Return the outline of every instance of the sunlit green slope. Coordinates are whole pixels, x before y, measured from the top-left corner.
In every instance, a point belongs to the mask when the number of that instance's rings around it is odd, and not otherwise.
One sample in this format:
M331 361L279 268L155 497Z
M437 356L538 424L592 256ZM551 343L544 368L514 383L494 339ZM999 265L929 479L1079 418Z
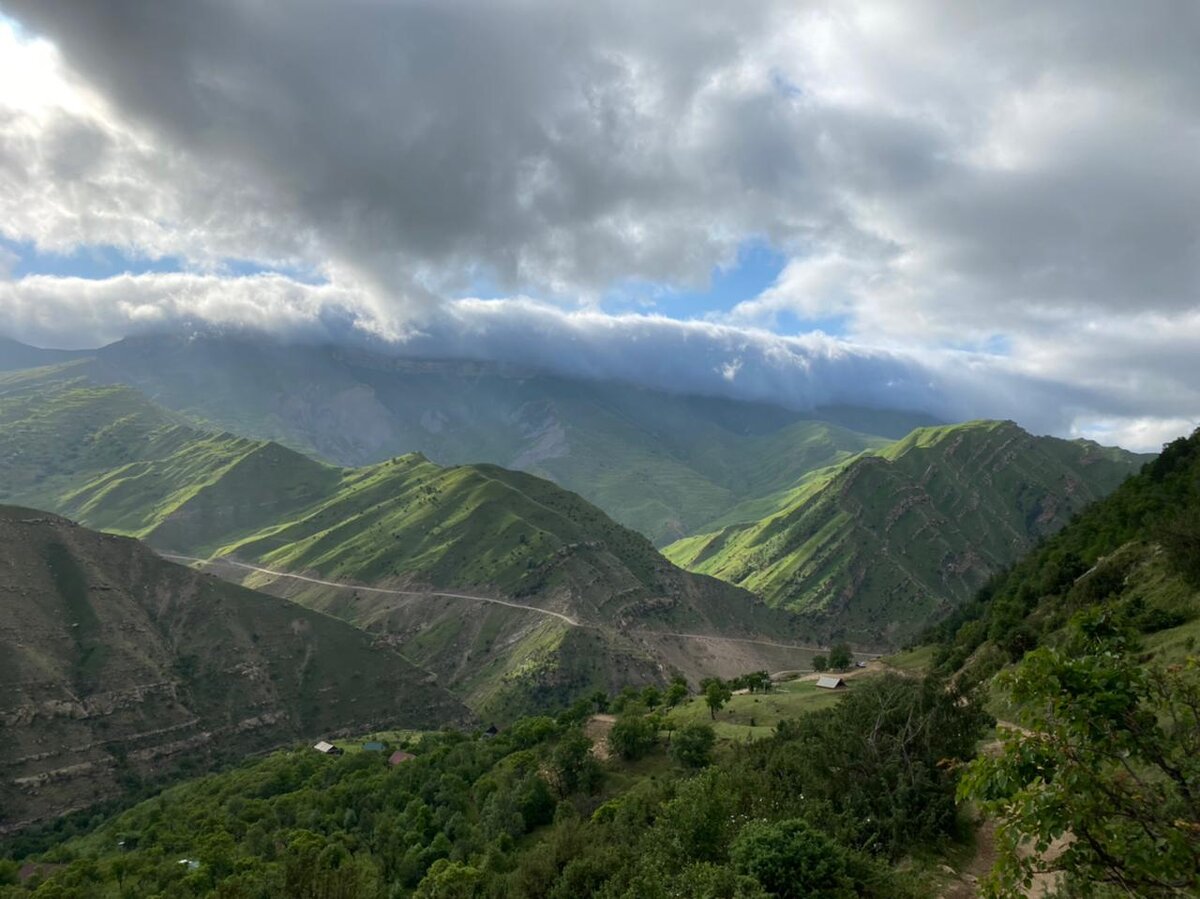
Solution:
M543 476L576 493L660 545L727 517L734 507L789 487L805 473L898 438L930 417L908 413L832 408L805 414L766 404L672 394L617 382L565 378L505 365L459 360L402 359L341 348L288 345L246 337L210 335L175 338L163 336L128 339L97 351L80 365L95 381L132 385L166 408L219 429L278 442L335 464L360 466L415 451L440 464L490 463Z
M1060 529L1078 510L1112 490L1146 458L1084 442L1031 436L1011 422L973 422L960 425L919 429L893 445L807 477L791 493L781 511L753 524L731 526L710 534L688 537L668 547L665 554L678 564L751 589L772 604L811 615L827 632L896 643L968 598L991 573L1012 562L1039 539Z

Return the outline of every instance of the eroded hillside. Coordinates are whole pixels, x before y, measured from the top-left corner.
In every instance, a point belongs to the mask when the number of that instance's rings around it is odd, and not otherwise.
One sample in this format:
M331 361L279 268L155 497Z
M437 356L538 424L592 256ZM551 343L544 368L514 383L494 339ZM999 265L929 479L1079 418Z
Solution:
M180 769L197 770L215 759L237 757L303 737L384 725L428 727L467 721L470 713L426 672L362 632L329 617L166 561L132 539L96 533L42 512L0 506L0 733L0 830L79 807L118 793L123 783Z

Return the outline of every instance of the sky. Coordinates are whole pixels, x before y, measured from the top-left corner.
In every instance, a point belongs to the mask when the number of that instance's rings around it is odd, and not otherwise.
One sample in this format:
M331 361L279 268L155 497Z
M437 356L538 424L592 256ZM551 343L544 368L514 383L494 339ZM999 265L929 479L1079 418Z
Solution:
M0 333L43 346L86 347L141 333L215 327L254 328L287 340L360 341L395 352L529 362L569 374L626 379L665 389L763 399L799 408L838 402L921 410L948 418L1009 417L1034 430L1154 450L1200 421L1200 43L1200 5L1191 0L930 1L916 0L598 0L585 4L531 0L200 0L185 4L130 0L0 0Z

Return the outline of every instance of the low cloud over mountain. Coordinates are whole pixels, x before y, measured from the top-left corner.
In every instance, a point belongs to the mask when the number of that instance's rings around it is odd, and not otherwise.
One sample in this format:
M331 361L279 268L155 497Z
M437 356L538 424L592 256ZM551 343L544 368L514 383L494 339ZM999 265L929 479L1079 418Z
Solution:
M82 4L61 0L0 0L0 156L0 328L47 343L95 343L130 331L191 321L238 322L284 332L403 338L406 347L542 359L554 367L804 403L829 397L923 406L945 415L1013 414L1028 426L1085 432L1143 447L1184 430L1200 415L1200 312L1200 61L1200 12L1193 3L1010 3L981 6L928 2L593 3L243 2ZM782 261L765 289L734 297L706 295L713 270L734 270L748 241L769 245ZM655 296L694 291L696 306L656 318ZM74 277L92 252L117 252L116 270ZM650 303L645 317L612 313ZM685 345L695 360L671 360Z

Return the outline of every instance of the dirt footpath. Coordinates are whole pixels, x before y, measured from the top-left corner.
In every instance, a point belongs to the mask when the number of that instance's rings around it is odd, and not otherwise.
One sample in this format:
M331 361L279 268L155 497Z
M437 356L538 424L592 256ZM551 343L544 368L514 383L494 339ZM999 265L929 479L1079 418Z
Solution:
M980 895L978 884L990 871L997 859L995 840L996 825L994 820L988 819L981 823L976 834L976 851L970 862L957 875L957 879L941 895L940 899L974 899ZM1059 884L1060 875L1056 873L1040 873L1034 875L1031 885L1018 894L1026 899L1044 899L1054 894ZM1051 861L1061 855L1069 845L1070 837L1064 837L1052 843L1043 857Z
M589 718L583 729L586 736L593 741L592 754L601 761L606 761L610 757L610 753L607 738L616 720L615 716L608 714L597 714Z

